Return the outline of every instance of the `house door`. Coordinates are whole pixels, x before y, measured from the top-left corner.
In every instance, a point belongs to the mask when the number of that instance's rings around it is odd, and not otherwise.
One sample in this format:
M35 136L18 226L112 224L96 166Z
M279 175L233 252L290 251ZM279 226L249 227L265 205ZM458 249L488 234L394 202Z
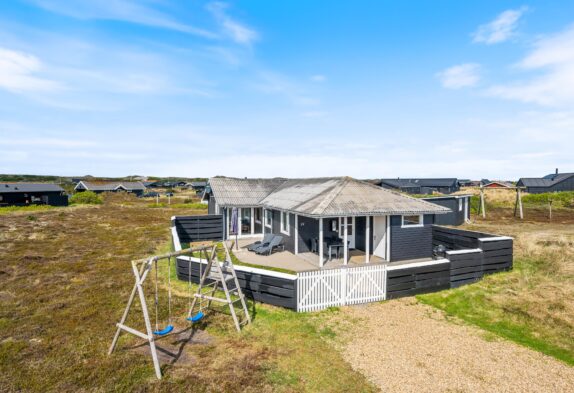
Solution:
M387 216L374 216L373 225L373 254L381 258L386 259L386 246L387 242L386 235L387 220Z
M355 217L348 217L347 220L347 238L349 242L349 248L355 249ZM344 218L340 216L339 221L339 236L342 240L344 237Z

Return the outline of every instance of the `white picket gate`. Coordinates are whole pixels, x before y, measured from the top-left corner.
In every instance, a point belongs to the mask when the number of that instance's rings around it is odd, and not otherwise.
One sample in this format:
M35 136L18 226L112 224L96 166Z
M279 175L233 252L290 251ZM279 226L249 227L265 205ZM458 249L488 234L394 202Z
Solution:
M331 307L379 301L386 299L386 265L366 265L358 267L346 267L297 273L297 312L316 311Z

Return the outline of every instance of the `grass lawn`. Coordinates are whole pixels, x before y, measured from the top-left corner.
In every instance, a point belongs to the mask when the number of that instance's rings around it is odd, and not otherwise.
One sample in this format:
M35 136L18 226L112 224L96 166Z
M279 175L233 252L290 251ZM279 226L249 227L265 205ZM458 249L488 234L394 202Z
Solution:
M511 210L490 210L487 220L480 220L468 229L480 230L514 237L514 269L510 272L491 275L474 284L451 290L417 296L421 302L432 305L481 328L561 360L574 366L574 229L574 210L562 210L557 218L550 223L545 217L545 210L525 210L525 221L513 219Z
M252 325L237 334L229 317L222 313L211 313L200 326L202 342L187 344L183 362L164 366L165 379L156 381L150 357L144 350L130 349L141 340L123 334L117 352L108 357L107 351L133 284L129 261L154 254L169 244L171 216L197 214L201 212L180 207L148 208L148 202L127 196L106 197L103 205L4 214L0 222L0 391L272 391L299 392L374 391L363 376L352 369L329 343L333 331L324 327L324 318L331 318L337 311L309 314L301 314L267 305L255 304ZM173 317L176 330L187 326L184 317L188 302L186 283L178 282L174 287ZM142 329L137 307L128 320L128 325ZM165 311L165 287L160 288L160 301ZM146 290L151 305L152 296L150 280Z

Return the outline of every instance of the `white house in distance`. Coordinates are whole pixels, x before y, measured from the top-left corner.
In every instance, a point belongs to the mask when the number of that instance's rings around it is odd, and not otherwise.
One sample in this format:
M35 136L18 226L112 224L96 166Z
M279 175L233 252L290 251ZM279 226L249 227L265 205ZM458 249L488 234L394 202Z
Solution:
M294 254L316 253L320 268L333 256L334 249L341 252L344 265L348 262L351 249L355 255L362 252L365 262L393 262L432 258L432 227L436 215L451 212L448 208L348 177L293 179L276 178L270 179L246 179L223 177L210 178L204 198L209 202L209 214L222 214L224 218L224 238L261 237L265 234L272 233L282 236L284 249ZM231 234L231 216L235 208L239 217L237 234Z

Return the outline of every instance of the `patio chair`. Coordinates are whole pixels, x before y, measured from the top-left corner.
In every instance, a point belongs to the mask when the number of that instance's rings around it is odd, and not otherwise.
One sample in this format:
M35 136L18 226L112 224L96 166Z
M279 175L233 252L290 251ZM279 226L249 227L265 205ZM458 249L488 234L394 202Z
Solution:
M323 254L330 260L334 255L337 259L338 255L338 251L337 253L338 248L336 247L329 247L329 243L330 245L331 243L324 241L323 244ZM330 250L330 254L329 252Z
M263 239L261 241L257 241L246 246L247 250L251 251L255 251L258 248L262 246L268 245L270 242L275 236L274 234L270 233L264 235Z
M311 252L314 253L318 253L318 240L315 238L311 238Z
M254 251L258 254L262 255L266 254L267 255L271 255L274 249L277 248L284 248L283 243L282 245L283 237L281 236L275 235L268 245L259 247Z

